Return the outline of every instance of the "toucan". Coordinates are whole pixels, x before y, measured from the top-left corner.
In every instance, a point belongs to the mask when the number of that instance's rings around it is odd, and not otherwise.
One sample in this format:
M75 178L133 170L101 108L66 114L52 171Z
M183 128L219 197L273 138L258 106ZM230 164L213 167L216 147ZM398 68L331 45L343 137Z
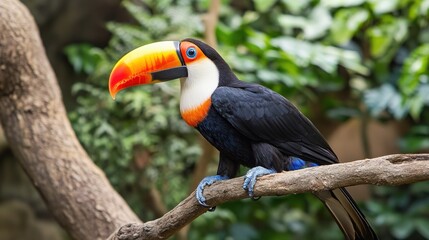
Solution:
M121 58L113 68L109 80L110 95L114 98L119 91L129 87L167 81L180 78L181 87L180 94L180 113L185 122L199 131L220 153L217 175L205 177L196 188L196 198L201 205L208 207L202 191L207 185L236 176L240 164L250 168L244 178L243 187L250 197L254 197L254 186L258 176L284 171L296 170L308 167L338 163L338 158L316 127L289 101L279 94L263 86L239 80L219 53L207 44L197 39L188 38L181 41L165 41L148 44L131 51ZM313 193L325 204L347 239L377 239L376 234L345 188Z

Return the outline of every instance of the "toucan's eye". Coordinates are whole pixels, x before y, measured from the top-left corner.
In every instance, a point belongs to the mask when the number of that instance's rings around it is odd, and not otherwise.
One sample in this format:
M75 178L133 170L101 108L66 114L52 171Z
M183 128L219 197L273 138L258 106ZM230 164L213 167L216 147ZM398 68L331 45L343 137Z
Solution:
M194 59L197 55L197 50L193 47L189 47L186 51L186 56L191 59Z

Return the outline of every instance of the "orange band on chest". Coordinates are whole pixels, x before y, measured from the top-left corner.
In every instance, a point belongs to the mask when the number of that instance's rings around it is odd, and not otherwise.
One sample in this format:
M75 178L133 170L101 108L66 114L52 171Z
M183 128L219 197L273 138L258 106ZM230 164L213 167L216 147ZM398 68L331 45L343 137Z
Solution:
M211 100L210 98L207 100L202 104L195 108L181 112L182 117L188 125L195 127L202 121L204 120L207 115L211 105Z

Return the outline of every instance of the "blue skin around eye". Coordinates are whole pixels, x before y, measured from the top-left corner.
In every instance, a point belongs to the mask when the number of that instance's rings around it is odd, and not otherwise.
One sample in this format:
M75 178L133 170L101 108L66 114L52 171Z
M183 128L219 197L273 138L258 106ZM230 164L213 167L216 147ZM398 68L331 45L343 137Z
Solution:
M292 170L290 171L302 169L307 167L311 167L318 166L317 164L311 162L307 162L299 158L295 157L290 157L287 164L287 170Z

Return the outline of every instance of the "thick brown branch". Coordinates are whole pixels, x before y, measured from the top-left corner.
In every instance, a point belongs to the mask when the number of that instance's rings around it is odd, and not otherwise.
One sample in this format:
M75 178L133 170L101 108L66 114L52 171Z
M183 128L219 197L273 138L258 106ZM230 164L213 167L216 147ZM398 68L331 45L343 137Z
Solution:
M259 178L255 190L255 196L268 196L283 195L307 192L312 192L362 184L387 185L401 185L425 180L429 180L429 154L398 154L340 164L330 165L264 176ZM131 223L123 226L110 236L109 240L144 239L166 239L177 231L200 215L206 212L206 208L200 206L197 202L194 193L193 193L172 210L160 218L143 224L137 223ZM241 177L216 183L206 188L204 193L208 204L213 205L218 205L229 201L247 198L247 194L242 188L243 178Z
M17 0L0 0L0 121L12 151L43 197L52 213L71 235L74 239L104 239L116 228L130 221L140 221L125 202L114 190L101 170L93 163L79 143L69 123L65 109L62 103L61 94L52 69L46 57L37 28L33 19L26 8Z

